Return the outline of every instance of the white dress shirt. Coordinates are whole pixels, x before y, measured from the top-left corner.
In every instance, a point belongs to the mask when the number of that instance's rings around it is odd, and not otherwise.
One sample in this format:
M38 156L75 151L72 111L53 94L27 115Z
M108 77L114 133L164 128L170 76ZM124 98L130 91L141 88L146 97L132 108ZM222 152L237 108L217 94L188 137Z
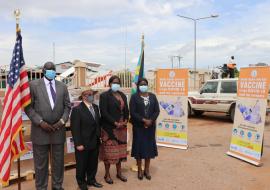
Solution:
M50 87L50 81L45 78L44 76L44 80L46 88L50 103L52 110L54 107L54 102L51 94ZM52 80L51 83L52 81L52 86L56 94L55 81L56 80Z

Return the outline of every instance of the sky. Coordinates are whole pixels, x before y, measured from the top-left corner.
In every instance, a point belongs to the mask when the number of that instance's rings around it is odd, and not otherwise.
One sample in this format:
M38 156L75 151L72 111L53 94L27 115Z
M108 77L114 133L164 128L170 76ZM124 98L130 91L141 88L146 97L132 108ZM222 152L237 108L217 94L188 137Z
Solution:
M228 62L230 56L234 55L238 68L261 62L270 63L270 0L168 0L75 0L48 0L44 1L28 0L0 0L0 65L6 65L10 63L12 51L15 41L15 19L12 12L19 7L21 11L20 27L22 31L24 55L26 64L31 66L42 65L47 61L53 61L53 42L55 46L55 63L70 61L77 59L88 62L102 63L104 68L118 70L125 68L134 70L138 61L141 45L141 35L145 35L145 69L171 68L171 61L170 56L181 56L181 67L188 68L194 68L194 21L177 17L177 14L194 18L206 17L217 13L220 17L201 20L197 21L197 68L211 68ZM179 61L175 58L175 67Z

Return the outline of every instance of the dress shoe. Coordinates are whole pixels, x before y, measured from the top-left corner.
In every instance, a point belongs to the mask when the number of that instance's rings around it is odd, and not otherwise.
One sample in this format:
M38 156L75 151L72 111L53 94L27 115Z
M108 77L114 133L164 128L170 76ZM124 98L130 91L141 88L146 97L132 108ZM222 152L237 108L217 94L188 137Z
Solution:
M143 180L143 175L142 171L138 171L138 178L139 180Z
M127 178L122 175L118 175L118 173L116 177L122 181L125 182L127 182Z
M103 185L95 181L96 182L88 183L88 186L92 186L98 188L102 188L103 186Z
M113 180L109 177L104 176L106 177L104 177L105 182L109 184L113 184Z
M151 175L149 173L145 172L144 173L144 177L145 175L146 179L151 180Z
M52 188L52 190L64 190L64 188Z

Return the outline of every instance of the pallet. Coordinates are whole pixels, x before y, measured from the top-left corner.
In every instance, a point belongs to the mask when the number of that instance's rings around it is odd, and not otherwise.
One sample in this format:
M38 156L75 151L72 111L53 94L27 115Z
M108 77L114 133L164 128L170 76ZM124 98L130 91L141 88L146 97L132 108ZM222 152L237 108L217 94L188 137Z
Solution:
M22 183L22 181L30 181L34 179L34 174L36 173L32 170L28 170L28 171L21 173L20 179ZM10 175L10 178L9 183L4 186L2 184L2 187L7 187L12 184L17 183L18 179L18 173L14 173Z

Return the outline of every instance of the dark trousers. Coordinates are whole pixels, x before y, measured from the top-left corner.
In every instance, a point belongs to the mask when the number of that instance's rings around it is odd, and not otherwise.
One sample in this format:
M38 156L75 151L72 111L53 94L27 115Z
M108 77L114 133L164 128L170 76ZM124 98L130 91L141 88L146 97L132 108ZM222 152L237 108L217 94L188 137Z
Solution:
M77 182L79 186L85 186L87 182L88 183L93 183L96 181L95 177L97 172L98 164L98 160L99 148L97 147L96 149L92 150L86 150L80 151L76 150L75 152L76 164L76 176Z
M42 145L33 144L34 165L35 169L35 180L36 190L47 190L48 184L48 169L49 155L50 147L52 147L52 182L53 188L58 189L60 189L62 186L64 175L64 144Z
M234 69L229 68L229 70L230 78L234 78L235 77L234 74Z

